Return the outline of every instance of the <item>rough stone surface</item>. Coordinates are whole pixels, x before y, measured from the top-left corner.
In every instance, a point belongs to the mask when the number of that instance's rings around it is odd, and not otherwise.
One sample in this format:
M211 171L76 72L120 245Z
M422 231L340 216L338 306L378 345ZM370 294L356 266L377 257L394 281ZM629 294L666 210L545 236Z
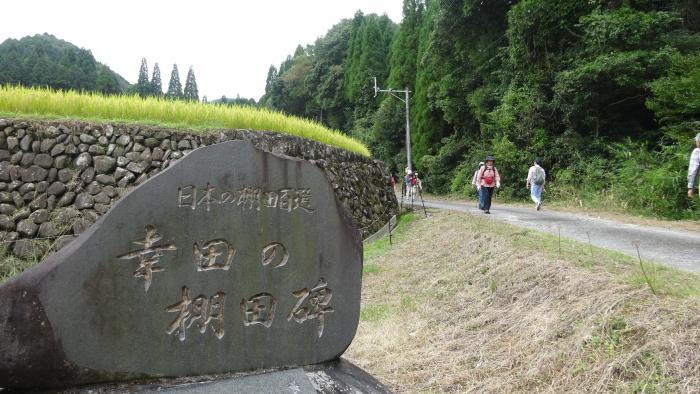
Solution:
M58 207L64 207L68 206L74 202L76 195L76 193L68 191L59 200L57 204Z
M95 177L95 180L101 184L106 185L114 185L116 182L115 178L112 176L104 174L100 174Z
M18 257L24 259L31 259L36 257L37 252L35 243L28 239L20 239L22 240L17 240L14 244L12 248L13 254Z
M44 168L34 165L33 165L28 168L24 168L20 170L21 178L23 182L34 182L43 181L48 176L48 171Z
M0 215L0 229L7 231L11 231L15 229L15 223L11 216L4 215Z
M73 174L74 174L72 170L67 168L63 168L65 169L60 169L58 172L58 177L59 181L64 183L68 182L73 179Z
M107 156L97 156L94 160L94 164L97 174L107 174L113 172L117 164L115 159L111 157Z
M43 153L36 155L34 158L34 164L47 169L52 167L54 162L53 157L49 155L44 153Z
M18 223L17 228L18 233L28 237L32 237L37 233L38 227L33 220L29 219L24 219Z
M70 235L62 235L57 238L55 244L57 249L61 249L66 246L76 238L76 236Z
M79 194L78 194L75 200L75 204L76 208L81 209L85 209L93 207L94 203L94 199L93 198L90 194L86 193L81 193Z
M92 182L95 178L95 169L92 167L87 167L81 174L80 178L83 183L88 184Z
M74 166L79 170L77 171L81 171L88 167L92 164L92 158L89 153L86 152L82 152L76 159L74 163Z
M73 234L77 235L81 234L87 230L92 223L92 222L88 220L83 218L79 218L74 221L72 226L71 226Z
M49 217L49 211L46 209L40 209L31 213L29 217L34 223L39 225L48 221Z
M213 374L319 363L336 359L350 344L359 321L362 260L361 236L352 217L339 201L323 171L306 161L273 155L255 148L251 143L237 141L219 144L194 151L185 158L126 195L70 246L50 255L44 262L0 287L0 321L9 322L0 326L0 387L50 387L147 377Z
M40 225L38 232L39 237L46 238L53 238L59 236L61 233L58 227L55 223L49 222L45 222Z
M13 206L15 205L7 204L0 204L0 214L5 215L10 215L16 211L16 208Z
M64 183L58 182L54 182L48 187L47 192L50 195L61 195L66 192L67 188Z

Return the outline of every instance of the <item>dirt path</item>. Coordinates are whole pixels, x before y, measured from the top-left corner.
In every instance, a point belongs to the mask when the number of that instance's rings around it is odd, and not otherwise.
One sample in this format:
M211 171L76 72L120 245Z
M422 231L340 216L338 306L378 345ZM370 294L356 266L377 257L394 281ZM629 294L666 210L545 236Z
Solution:
M686 270L700 273L700 234L694 232L657 228L617 222L610 220L594 218L573 213L550 211L545 208L538 212L533 209L497 204L491 207L491 215L485 215L471 203L425 200L426 207L458 211L478 215L524 227L555 234L561 233L562 238L567 238L582 242L588 242L589 233L591 243L595 246L617 251L636 257L637 253L633 242L638 239L642 258Z

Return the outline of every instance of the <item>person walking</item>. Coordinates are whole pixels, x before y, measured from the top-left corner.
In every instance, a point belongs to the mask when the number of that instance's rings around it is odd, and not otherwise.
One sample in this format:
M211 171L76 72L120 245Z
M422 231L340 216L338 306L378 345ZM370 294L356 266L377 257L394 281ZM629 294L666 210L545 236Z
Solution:
M404 175L403 192L404 195L407 199L409 196L409 189L412 175L412 171L410 170L408 166L405 169Z
M480 199L480 193L479 188L477 184L477 177L480 170L484 165L485 164L482 160L482 162L480 162L476 171L474 172L473 177L471 183L473 187L474 187L476 191L477 201L477 207L478 209L482 209Z
M693 199L694 193L695 183L698 172L700 165L700 132L694 137L696 147L693 151L690 158L688 170L688 197Z
M490 214L490 209L494 188L500 188L500 175L495 165L495 159L493 156L489 156L484 159L485 165L480 168L477 177L477 186L480 192L480 200L481 208L485 214Z
M542 205L541 194L543 191L546 178L546 174L545 170L541 166L542 162L540 158L535 158L533 166L529 167L528 175L526 181L526 188L530 189L531 198L535 204L535 208L539 211Z

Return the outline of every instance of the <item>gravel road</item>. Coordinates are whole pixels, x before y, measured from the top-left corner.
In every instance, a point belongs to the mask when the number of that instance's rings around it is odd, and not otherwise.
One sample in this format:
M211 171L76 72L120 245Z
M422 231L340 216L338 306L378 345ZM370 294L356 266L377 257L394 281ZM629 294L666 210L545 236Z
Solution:
M545 206L540 212L534 209L493 204L490 215L485 215L471 203L466 203L425 200L426 207L459 211L482 216L524 227L555 234L561 229L561 237L587 243L589 232L592 244L598 247L614 250L635 257L637 253L632 241L639 240L642 258L700 274L700 234L695 232L657 228L623 223L576 214L552 211L548 211Z

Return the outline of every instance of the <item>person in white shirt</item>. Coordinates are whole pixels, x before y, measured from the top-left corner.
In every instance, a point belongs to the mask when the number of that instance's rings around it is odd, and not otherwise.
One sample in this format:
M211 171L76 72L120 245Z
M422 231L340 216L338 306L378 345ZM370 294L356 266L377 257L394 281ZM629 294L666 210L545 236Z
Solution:
M544 186L546 178L546 174L545 170L541 166L541 158L536 158L533 165L529 168L528 175L526 181L526 188L529 188L531 192L531 198L535 204L536 210L540 210L542 204L541 195L542 191L544 190Z
M694 138L696 146L691 155L689 163L688 172L688 197L693 198L694 194L695 182L699 167L700 167L700 132Z
M477 178L480 170L485 164L483 161L479 163L478 168L474 173L473 176L471 184L475 188L477 197L477 206L479 209L483 209L481 208L480 197L480 193L479 188L477 184Z

